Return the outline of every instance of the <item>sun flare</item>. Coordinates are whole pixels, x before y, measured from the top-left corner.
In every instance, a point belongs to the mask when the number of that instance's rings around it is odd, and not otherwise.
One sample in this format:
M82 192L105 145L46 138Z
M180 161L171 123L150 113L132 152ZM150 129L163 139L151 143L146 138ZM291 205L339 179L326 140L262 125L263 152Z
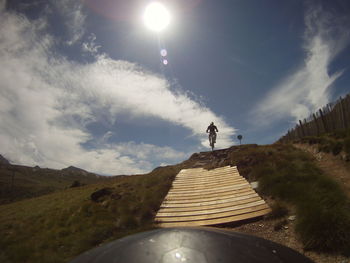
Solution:
M152 2L146 7L143 18L144 24L150 29L154 31L159 32L166 28L169 25L171 18L169 11L167 9L162 3L158 2Z

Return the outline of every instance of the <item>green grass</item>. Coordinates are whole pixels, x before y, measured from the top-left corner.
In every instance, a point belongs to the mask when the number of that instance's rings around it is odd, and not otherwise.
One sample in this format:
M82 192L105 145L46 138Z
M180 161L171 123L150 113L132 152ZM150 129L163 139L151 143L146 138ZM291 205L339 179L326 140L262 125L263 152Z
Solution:
M270 196L289 203L296 207L297 216L296 227L297 232L306 249L310 249L320 251L335 252L350 251L350 210L349 201L339 185L332 179L327 177L318 169L309 155L296 149L291 146L285 145L274 145L262 147L257 152L261 153L256 155L260 157L251 168L251 177L260 182L258 191L265 196ZM282 146L283 151L279 150Z
M100 244L134 233L153 228L153 218L169 188L173 179L180 169L178 166L157 169L148 175L129 176L118 178L108 183L94 184L70 189L39 197L0 206L0 245L1 249L0 256L1 262L65 262L77 255ZM96 203L89 198L92 193L105 187L113 189L112 194L102 197Z
M298 140L295 140L296 143L307 143L311 145L316 144L318 145L319 152L320 151L328 153L332 153L333 155L337 155L343 152L344 152L346 156L345 160L350 161L350 128L345 130L336 131L331 133L326 133L319 136L308 136Z

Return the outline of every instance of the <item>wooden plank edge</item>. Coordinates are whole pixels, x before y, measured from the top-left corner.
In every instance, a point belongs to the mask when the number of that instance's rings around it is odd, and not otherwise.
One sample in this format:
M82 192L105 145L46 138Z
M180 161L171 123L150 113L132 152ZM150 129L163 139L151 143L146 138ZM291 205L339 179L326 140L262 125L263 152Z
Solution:
M242 215L232 216L222 218L205 220L196 221L188 222L179 222L157 223L156 221L156 226L164 228L168 227L172 227L199 226L206 226L222 224L236 222L244 220L258 217L263 216L269 213L270 213L271 209L269 208L267 209L266 209Z
M257 198L261 199L259 195L255 192L252 193L247 195L238 196L236 197L232 197L225 199L215 199L210 201L198 202L187 202L183 203L179 202L171 202L165 201L161 204L161 208L181 208L190 207L194 208L196 207L200 208L202 206L211 205L215 205L223 203L232 202L234 202L251 198Z
M251 196L250 198L246 198L239 200L230 201L226 202L218 202L213 204L207 205L200 203L202 205L192 206L187 206L167 207L161 206L157 213L162 212L178 212L195 211L208 210L218 208L223 208L242 204L249 203L256 201L263 200L258 196Z
M162 211L160 209L156 215L156 218L172 217L189 216L194 216L205 215L221 213L233 211L251 207L266 204L264 200L260 199L255 201L250 202L241 204L236 204L228 206L222 207L217 207L209 209L205 209L192 211L175 211L171 212L167 211Z
M234 210L227 212L220 212L211 214L199 215L179 216L167 217L157 216L154 218L158 221L163 222L181 222L192 221L205 220L218 218L237 215L249 213L267 208L269 206L266 203L258 205L247 208L245 208Z

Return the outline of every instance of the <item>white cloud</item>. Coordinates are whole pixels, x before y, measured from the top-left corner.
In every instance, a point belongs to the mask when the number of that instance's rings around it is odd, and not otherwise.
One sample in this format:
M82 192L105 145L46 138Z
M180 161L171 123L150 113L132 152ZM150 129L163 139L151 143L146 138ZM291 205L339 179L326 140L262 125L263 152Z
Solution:
M95 57L98 57L99 53L100 52L98 52L101 47L100 45L96 44L96 38L95 34L92 33L88 38L88 41L82 43L82 50L87 53Z
M262 101L252 112L255 117L255 121L267 125L273 122L284 118L293 117L295 121L302 119L326 104L330 101L330 89L336 80L342 75L343 71L339 71L332 74L329 73L329 65L334 59L346 46L349 42L349 30L347 18L342 18L323 11L321 7L316 8L309 8L305 16L305 42L304 46L306 54L304 62L297 68L295 72L281 81Z
M207 146L206 137L203 132L210 121L215 121L220 128L222 145L228 146L232 144L230 137L235 130L226 124L223 118L217 116L209 109L199 104L183 93L170 91L168 82L156 75L146 71L137 65L124 61L115 61L105 55L97 57L95 62L88 64L73 63L51 52L52 37L43 33L45 21L29 21L24 17L10 13L2 12L0 16L0 117L0 145L1 153L15 163L56 168L62 168L72 165L98 173L109 174L128 174L145 172L153 168L154 163L168 163L182 160L186 155L171 148L141 143L128 142L116 144L106 144L111 134L107 133L92 149L83 148L83 144L96 138L87 130L86 125L99 119L101 113L109 117L111 123L119 118L120 114L141 117L155 117L186 128Z

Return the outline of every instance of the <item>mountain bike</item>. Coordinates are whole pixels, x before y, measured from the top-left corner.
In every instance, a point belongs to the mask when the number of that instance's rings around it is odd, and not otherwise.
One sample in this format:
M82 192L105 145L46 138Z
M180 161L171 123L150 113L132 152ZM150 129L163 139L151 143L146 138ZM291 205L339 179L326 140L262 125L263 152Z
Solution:
M210 133L209 136L209 143L211 147L211 148L213 152L214 146L214 145L216 142L216 133Z

